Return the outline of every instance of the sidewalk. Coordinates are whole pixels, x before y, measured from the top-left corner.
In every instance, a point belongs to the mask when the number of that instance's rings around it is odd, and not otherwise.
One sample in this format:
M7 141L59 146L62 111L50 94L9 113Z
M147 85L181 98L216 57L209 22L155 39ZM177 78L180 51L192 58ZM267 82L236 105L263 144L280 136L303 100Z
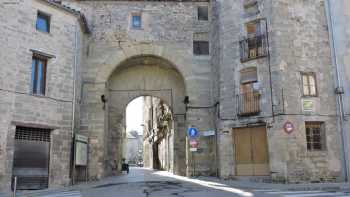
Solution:
M292 190L290 191L297 190L303 191L314 190L350 190L350 183L343 182L335 183L312 183L292 184L270 183L257 182L246 180L226 180L210 177L198 177L198 179L209 181L218 182L232 187L236 187L244 189L271 189Z
M125 174L118 176L104 178L103 180L85 183L80 184L72 186L57 188L35 191L23 191L17 192L17 197L27 197L45 195L51 193L59 192L78 191L83 191L92 188L110 184L126 184L138 182L162 181L166 181L170 179L179 181L180 176L173 175L167 172L159 172L147 169L134 169L127 175ZM289 191L297 190L301 191L318 190L328 191L345 190L350 190L350 183L327 183L293 184L279 184L267 183L255 182L247 180L224 180L213 177L195 177L190 180L198 180L217 183L222 184L226 187L230 187L248 190L261 189L268 189L291 190ZM12 193L0 193L0 197L12 197ZM158 173L165 175L163 176L154 176Z

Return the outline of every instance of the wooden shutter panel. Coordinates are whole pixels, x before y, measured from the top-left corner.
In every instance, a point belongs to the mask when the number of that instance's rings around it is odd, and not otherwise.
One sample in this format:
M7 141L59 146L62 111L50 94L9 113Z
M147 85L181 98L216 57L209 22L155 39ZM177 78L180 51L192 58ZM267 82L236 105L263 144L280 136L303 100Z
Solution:
M241 70L240 75L241 73L240 82L241 80L241 84L257 82L258 81L257 78L257 69L254 67L250 67L252 68L248 68Z

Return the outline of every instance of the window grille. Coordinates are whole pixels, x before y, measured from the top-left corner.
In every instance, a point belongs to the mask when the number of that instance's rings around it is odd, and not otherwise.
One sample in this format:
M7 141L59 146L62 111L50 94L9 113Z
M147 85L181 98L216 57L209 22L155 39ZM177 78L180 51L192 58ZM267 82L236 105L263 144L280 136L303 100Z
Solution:
M326 149L326 142L325 127L323 122L305 122L306 133L307 149L307 150L312 151L321 151Z
M50 137L50 130L48 129L33 128L25 127L17 127L16 130L15 138L16 140L20 140L37 141L50 142L51 138Z

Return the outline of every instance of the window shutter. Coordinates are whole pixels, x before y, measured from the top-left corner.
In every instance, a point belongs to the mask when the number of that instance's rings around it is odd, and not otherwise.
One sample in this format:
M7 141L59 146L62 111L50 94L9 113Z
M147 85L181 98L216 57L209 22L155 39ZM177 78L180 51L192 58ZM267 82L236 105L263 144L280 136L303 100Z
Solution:
M266 33L266 27L267 23L266 25L266 20L261 19L259 23L260 23L260 34L262 35L266 35L267 31Z
M241 84L249 83L253 83L258 81L257 78L257 69L254 67L250 67L252 68L247 68L240 71L241 77L240 76L241 82Z

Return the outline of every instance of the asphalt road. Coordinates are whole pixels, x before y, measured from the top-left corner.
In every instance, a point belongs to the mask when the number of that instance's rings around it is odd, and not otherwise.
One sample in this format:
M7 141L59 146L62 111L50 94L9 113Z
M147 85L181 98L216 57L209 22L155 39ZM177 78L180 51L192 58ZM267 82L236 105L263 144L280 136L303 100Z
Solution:
M86 186L79 188L73 188L67 191L61 192L50 192L38 195L26 195L26 197L350 197L350 193L343 191L293 191L278 189L271 189L267 188L263 189L255 189L248 184L244 186L236 187L230 186L220 182L221 181L208 181L201 179L195 179L173 175L170 173L162 171L154 171L142 168L131 168L130 173L121 176L111 177L90 186Z
M81 192L82 197L275 197L320 197L335 196L350 197L350 194L334 191L285 191L273 189L257 189L249 188L249 184L244 188L231 187L222 183L207 181L172 175L171 173L159 171L155 171L139 168L132 168L129 174L118 177L115 177L115 180L108 181L108 183L95 186Z

